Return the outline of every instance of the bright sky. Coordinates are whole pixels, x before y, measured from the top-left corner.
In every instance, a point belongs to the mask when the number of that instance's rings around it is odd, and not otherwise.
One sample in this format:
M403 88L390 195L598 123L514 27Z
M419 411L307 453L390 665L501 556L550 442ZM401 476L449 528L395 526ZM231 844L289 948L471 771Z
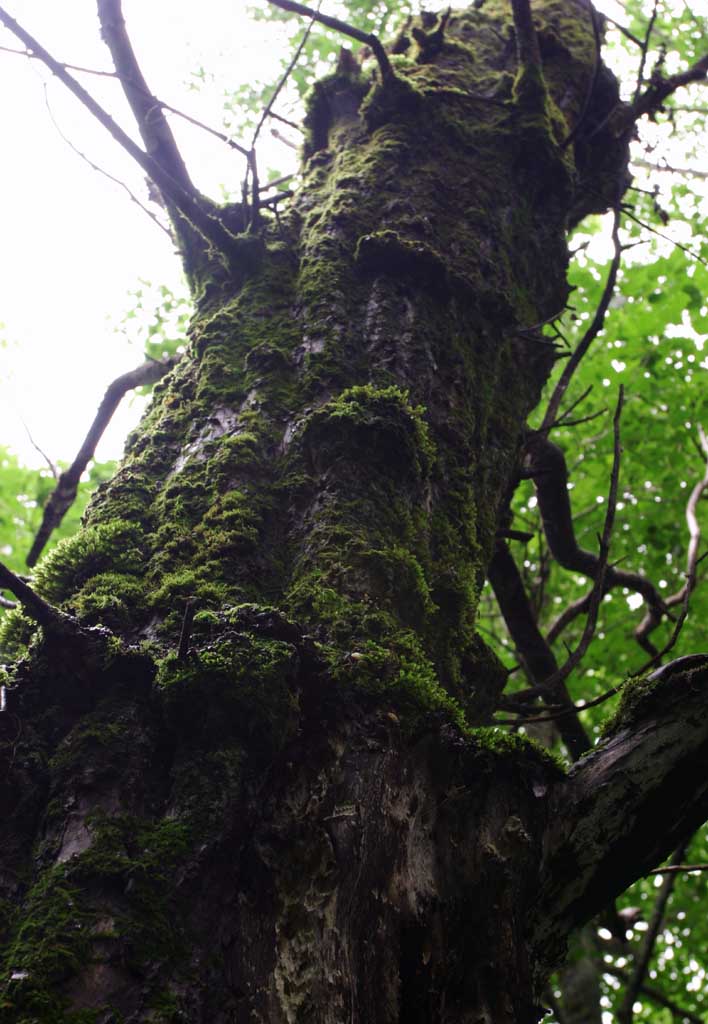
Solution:
M3 239L0 254L0 345L0 436L0 443L12 446L25 460L42 463L28 441L25 424L38 445L53 459L74 457L108 382L142 362L142 347L115 330L130 304L129 292L143 279L180 289L179 263L169 240L119 187L91 169L60 137L46 107L44 83L54 119L71 143L145 199L146 192L141 173L66 90L36 62L0 52L0 134L5 155L1 166L0 217ZM191 0L125 0L124 13L147 79L158 96L220 128L221 91L236 86L253 74L269 80L275 73L275 56L282 38L278 28L248 21L244 3L203 0L197 5ZM10 12L59 60L94 68L109 69L109 55L100 40L94 0L74 0L67 18L67 5L51 0L15 0ZM216 196L221 182L235 190L243 173L242 158L205 133L178 122L173 124L197 185ZM84 75L80 81L134 134L131 119L116 83ZM137 417L137 408L122 408L97 454L100 459L119 455L125 432ZM206 65L218 84L200 94L186 88L191 74ZM1 32L1 45L19 45L7 32Z
M144 280L181 290L178 261L167 238L118 186L92 170L61 138L46 107L45 89L55 122L74 145L145 199L146 192L141 172L71 96L38 62L0 52L0 134L5 152L1 172L0 327L0 443L13 447L27 463L43 462L29 442L25 427L50 459L73 459L108 382L143 361L141 340L116 329L131 304L129 293ZM126 22L147 79L156 96L220 129L223 95L249 79L273 80L286 35L282 28L248 20L246 0L123 0ZM51 0L8 0L12 12L59 61L108 70L109 56L99 37L95 0L72 0L69 19L66 4ZM194 180L207 193L217 197L222 183L235 192L243 173L242 158L212 137L173 118L172 124ZM133 135L132 120L116 82L80 74L81 81ZM126 431L138 417L139 407L125 401L97 452L98 459L119 456ZM260 164L285 165L292 152L272 141L270 155L259 152ZM190 78L201 65L211 73L200 92L189 89ZM621 7L613 0L597 3L602 11L621 19ZM9 33L1 31L0 45L19 46Z

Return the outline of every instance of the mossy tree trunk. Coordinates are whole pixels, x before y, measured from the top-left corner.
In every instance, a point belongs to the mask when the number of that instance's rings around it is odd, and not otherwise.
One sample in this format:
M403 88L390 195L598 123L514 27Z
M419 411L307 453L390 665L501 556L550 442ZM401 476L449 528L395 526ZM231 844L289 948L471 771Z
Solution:
M567 226L616 202L626 178L626 145L610 131L617 86L597 60L591 9L584 0L539 0L533 8L544 67L518 64L511 10L502 0L488 0L442 25L428 19L396 47L395 78L381 85L372 71L343 70L316 86L310 110L304 180L289 215L236 235L239 209L210 210L234 236L228 252L217 253L181 224L197 305L188 353L157 393L117 475L94 499L84 531L38 566L36 589L70 616L39 630L20 615L9 617L3 639L18 659L0 723L4 763L0 793L0 883L3 899L2 1021L79 1022L535 1022L540 1016L543 988L570 932L650 865L705 814L706 794L686 779L707 754L699 673L685 673L680 703L653 691L630 706L613 739L569 776L530 743L486 729L507 677L475 634L476 607L525 422L553 365L554 349L534 328L566 304ZM666 729L682 734L681 752L666 753ZM665 833L649 835L659 810L667 817ZM675 785L690 789L690 803L675 801ZM623 766L621 787L611 773L618 758ZM682 716L695 704L690 730Z

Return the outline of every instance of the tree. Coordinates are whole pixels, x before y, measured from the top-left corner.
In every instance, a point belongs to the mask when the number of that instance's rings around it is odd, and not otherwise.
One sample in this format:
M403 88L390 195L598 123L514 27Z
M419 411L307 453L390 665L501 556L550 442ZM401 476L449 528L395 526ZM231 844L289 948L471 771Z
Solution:
M141 132L144 149L123 133L75 79L0 7L0 19L80 97L149 175L169 214L195 301L189 351L155 387L153 403L113 480L99 487L82 530L38 563L31 585L1 566L0 582L21 606L4 619L3 645L16 661L3 689L2 742L3 1019L10 1021L537 1021L570 935L686 841L708 816L707 656L696 653L670 663L628 684L601 743L571 768L523 735L492 724L554 724L573 759L591 746L565 683L590 641L602 599L613 585L642 592L654 627L668 609L650 581L608 560L620 469L621 396L615 412L608 501L598 556L579 548L565 506L565 463L546 438L567 382L551 398L549 420L531 431L525 425L562 350L541 328L557 321L569 301L567 230L592 213L614 212L615 261L585 344L597 337L618 271L629 140L637 120L706 72L706 58L669 76L660 67L628 103L601 58L602 21L585 0L483 0L464 12L414 18L386 51L373 34L330 17L326 24L366 44L363 64L344 49L335 72L315 85L308 107L302 185L282 213L260 188L254 149L245 149L249 172L241 201L218 205L196 191L163 113L134 60L118 0L99 0L102 30ZM595 581L578 608L587 614L582 636L564 666L538 631L505 542L515 536L509 502L522 475L534 479L551 553ZM474 630L488 574L534 692L509 695L509 672ZM684 609L696 579L697 549L681 599ZM290 0L273 0L277 7L325 20Z

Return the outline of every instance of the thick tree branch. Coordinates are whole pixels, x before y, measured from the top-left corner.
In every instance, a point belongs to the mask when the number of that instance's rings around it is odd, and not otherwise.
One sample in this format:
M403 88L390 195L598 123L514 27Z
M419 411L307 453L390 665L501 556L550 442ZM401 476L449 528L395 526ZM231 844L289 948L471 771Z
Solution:
M119 79L137 124L148 154L167 172L188 191L195 190L160 103L151 93L140 68L127 33L120 0L98 0L97 7L102 37L110 52Z
M529 678L548 700L552 701L564 708L575 710L563 680L559 681L553 687L545 685L545 680L558 677L558 667L554 654L539 630L517 566L506 544L498 540L494 556L488 570L488 576L509 632ZM574 761L592 746L588 735L575 714L559 717L558 726L563 741ZM519 718L519 724L523 724L524 718Z
M676 849L708 817L708 655L695 655L689 664L680 658L674 671L659 671L647 680L629 684L624 689L622 703L608 738L572 768L566 780L557 786L551 800L538 900L529 926L541 958L552 964L561 953L557 938L587 920Z
M66 621L67 623L73 621L61 611L51 605L42 598L25 582L0 562L0 587L13 593L28 615L43 627L52 627Z
M198 194L185 188L149 154L144 152L120 127L113 119L95 100L38 41L21 26L4 8L0 6L0 22L22 41L76 97L84 106L152 179L164 195L198 232L206 242L211 244L221 253L228 254L233 248L234 238L217 219L206 211Z
M26 560L28 566L34 566L53 532L60 524L64 516L75 500L81 476L94 455L96 447L123 397L128 391L140 386L154 383L163 377L177 360L172 358L162 362L151 360L115 379L108 387L89 430L71 466L60 475L55 489L50 495L44 508L43 519Z

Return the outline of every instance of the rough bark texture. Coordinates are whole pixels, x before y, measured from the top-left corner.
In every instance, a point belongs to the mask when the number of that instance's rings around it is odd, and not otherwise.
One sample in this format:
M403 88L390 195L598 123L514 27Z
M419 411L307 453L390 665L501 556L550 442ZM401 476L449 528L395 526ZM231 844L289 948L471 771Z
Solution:
M115 479L94 499L84 532L49 555L37 569L36 588L76 618L78 626L39 630L17 613L7 618L2 642L18 661L0 726L0 884L3 900L2 1021L15 1022L476 1022L531 1024L539 1018L541 994L569 931L672 847L684 826L705 814L705 786L693 807L675 798L676 786L692 801L708 742L699 669L679 676L690 695L690 745L683 730L685 707L661 685L629 704L621 731L568 775L531 743L486 728L506 677L474 633L476 600L493 550L499 504L514 471L522 428L553 362L553 348L530 328L566 303L567 225L615 200L625 178L626 143L601 126L618 99L615 83L597 61L591 10L584 0L539 0L533 8L544 69L517 66L511 8L497 0L450 17L444 32L424 18L412 44L398 41L394 82L379 85L373 69L337 74L315 86L310 108L304 184L290 214L256 233L236 235L227 258L210 251L188 262L197 300L190 353L164 382ZM239 210L228 208L222 224L238 233ZM647 839L660 807L667 833Z

